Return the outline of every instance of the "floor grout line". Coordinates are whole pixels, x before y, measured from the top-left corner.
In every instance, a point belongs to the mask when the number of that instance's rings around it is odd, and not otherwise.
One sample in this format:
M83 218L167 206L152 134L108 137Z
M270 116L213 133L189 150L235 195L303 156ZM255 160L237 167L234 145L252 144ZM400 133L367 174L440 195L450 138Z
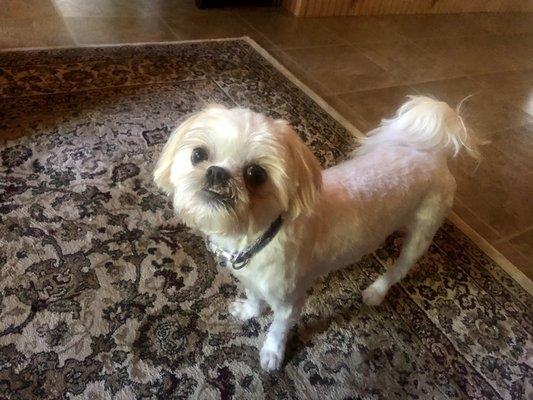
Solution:
M282 50L277 44L260 31L248 21L241 15L238 14L240 13L236 13L236 18L244 24L250 29L258 35L259 35L265 39L271 44L274 46L274 50Z
M65 19L66 18L58 7L55 0L51 0L52 5L56 11L57 15L61 20L63 25L67 31L74 45L78 45L80 44L77 39L69 25Z
M157 19L161 21L166 28L170 31L176 40L180 40L182 39L172 28L165 20L161 15L155 15Z
M457 195L456 193L455 198L460 204L463 207L471 214L477 219L494 234L498 237L497 241L498 239L499 241L502 236L499 232L483 219L473 212L473 210L465 204L465 202L460 198L458 194ZM488 239L487 242L489 242Z
M504 242L509 241L529 231L533 230L533 225L526 228L521 229L517 231L512 234L506 236L502 236L501 238L493 242L496 244L500 244ZM517 252L521 253L518 249Z

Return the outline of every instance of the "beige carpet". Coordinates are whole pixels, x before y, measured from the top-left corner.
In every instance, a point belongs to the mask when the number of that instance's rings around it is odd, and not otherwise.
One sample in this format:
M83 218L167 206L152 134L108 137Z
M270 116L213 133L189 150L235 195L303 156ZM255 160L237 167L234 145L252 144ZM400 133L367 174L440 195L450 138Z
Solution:
M228 317L227 304L243 290L225 271L218 271L202 242L174 218L168 200L156 190L150 178L154 162L170 132L186 114L209 102L245 106L291 121L325 167L337 163L353 148L353 140L345 129L244 40L0 53L0 138L0 160L0 399L142 399L146 398L333 399L531 399L533 395L532 298L453 225L446 223L416 270L400 285L394 288L381 308L363 306L360 293L396 254L399 238L393 238L375 255L318 283L294 332L282 371L269 375L259 370L258 351L271 316L267 315L243 324Z

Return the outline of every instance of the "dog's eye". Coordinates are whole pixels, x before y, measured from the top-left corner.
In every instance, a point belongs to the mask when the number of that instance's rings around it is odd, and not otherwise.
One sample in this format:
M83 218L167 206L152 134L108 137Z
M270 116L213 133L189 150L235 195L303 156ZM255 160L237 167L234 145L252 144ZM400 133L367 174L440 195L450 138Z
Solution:
M192 165L196 165L208 159L208 154L207 150L203 147L197 147L192 151L191 160Z
M245 182L248 186L252 188L256 188L265 182L267 178L267 172L263 168L258 165L252 164L245 168L244 174L244 178Z

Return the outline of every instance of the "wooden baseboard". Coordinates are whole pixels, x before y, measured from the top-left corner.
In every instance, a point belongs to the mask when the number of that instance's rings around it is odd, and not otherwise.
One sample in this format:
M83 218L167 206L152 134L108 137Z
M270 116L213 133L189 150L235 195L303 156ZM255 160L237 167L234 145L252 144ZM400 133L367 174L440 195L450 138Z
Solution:
M282 0L282 6L297 16L333 16L368 15L401 14L427 14L450 13L481 12L533 12L533 0L527 0Z

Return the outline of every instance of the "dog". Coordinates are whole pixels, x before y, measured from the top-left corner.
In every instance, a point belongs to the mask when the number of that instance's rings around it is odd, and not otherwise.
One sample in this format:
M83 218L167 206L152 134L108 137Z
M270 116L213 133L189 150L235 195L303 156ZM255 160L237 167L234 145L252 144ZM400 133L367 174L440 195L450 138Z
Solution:
M393 118L382 120L381 125L367 134L349 160L323 171L318 160L286 121L273 119L247 109L213 105L189 117L172 133L161 154L154 171L155 184L171 197L176 214L188 226L201 233L221 266L227 267L245 287L247 299L238 299L229 305L229 312L240 321L259 316L268 304L273 312L273 319L260 353L260 364L267 372L279 369L283 361L288 332L295 322L305 301L307 292L319 276L357 262L363 256L376 250L392 232L402 230L406 234L399 259L363 292L363 301L370 305L380 305L390 287L402 279L428 248L434 235L452 206L457 183L448 168L448 160L464 150L474 157L479 157L475 139L467 130L460 116L445 103L423 96L411 96L399 109Z

